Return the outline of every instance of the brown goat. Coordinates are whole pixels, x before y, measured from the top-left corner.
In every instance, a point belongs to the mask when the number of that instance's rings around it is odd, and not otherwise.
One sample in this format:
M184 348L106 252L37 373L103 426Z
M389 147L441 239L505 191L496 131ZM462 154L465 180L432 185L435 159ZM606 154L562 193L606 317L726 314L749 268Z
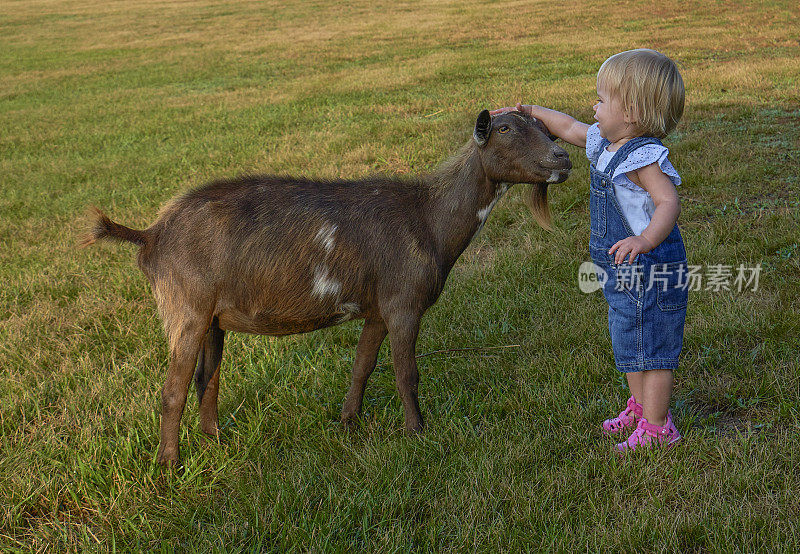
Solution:
M548 224L546 185L566 180L571 166L567 153L551 141L540 123L518 111L493 117L485 110L479 114L471 141L430 175L414 180L375 177L358 180L323 181L271 176L250 176L214 182L181 195L163 208L155 222L146 230L134 230L113 222L99 210L94 210L94 225L84 245L109 237L139 244L138 263L151 285L168 341L171 361L163 388L159 463L173 464L179 461L179 425L193 373L196 384L202 432L218 435L217 404L220 366L225 330L277 336L307 332L362 317L366 320L357 347L350 388L344 401L341 419L346 426L354 423L360 413L366 381L374 369L380 344L389 333L397 388L403 406L406 431L421 431L423 422L418 403L418 375L414 350L422 316L440 295L449 271L511 183L535 183L532 210L542 225Z

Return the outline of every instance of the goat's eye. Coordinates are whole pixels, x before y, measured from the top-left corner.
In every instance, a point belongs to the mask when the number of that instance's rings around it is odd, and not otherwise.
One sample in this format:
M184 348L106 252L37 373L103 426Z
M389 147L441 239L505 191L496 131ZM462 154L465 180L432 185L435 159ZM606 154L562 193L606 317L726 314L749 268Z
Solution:
M507 125L504 125L500 127L499 126L498 131L499 133L503 134L507 133L510 129Z

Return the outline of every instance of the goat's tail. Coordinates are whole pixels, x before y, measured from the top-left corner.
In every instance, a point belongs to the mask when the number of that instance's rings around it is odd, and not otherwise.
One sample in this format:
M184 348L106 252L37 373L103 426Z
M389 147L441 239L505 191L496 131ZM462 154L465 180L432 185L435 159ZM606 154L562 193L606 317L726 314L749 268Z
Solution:
M552 222L547 195L548 183L531 184L531 192L526 202L527 203L532 215L539 225L548 231L552 231Z
M129 228L112 221L108 216L95 206L91 206L89 210L89 217L91 222L91 226L89 232L81 238L80 247L87 247L93 244L98 240L107 239L114 239L122 241L127 241L142 246L146 244L148 239L148 232Z

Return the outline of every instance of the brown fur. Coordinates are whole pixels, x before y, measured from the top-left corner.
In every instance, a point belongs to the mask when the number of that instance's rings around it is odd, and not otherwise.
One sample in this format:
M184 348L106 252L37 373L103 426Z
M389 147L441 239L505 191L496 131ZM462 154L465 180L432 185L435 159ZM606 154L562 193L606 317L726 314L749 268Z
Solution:
M419 431L423 424L417 400L418 375L414 353L421 315L437 300L452 267L509 183L534 183L534 213L541 222L549 222L545 181L563 182L571 166L565 151L553 144L531 118L513 113L491 118L483 111L476 122L475 138L431 175L413 181L378 177L349 181L323 181L271 176L250 176L214 182L183 194L166 205L149 228L140 232L115 223L95 208L93 227L84 244L111 237L140 245L138 264L150 282L169 344L170 365L162 393L162 418L159 463L170 464L178 462L178 430L189 384L194 373L204 433L216 434L219 370L225 330L278 336L310 331L359 317L366 320L357 349L351 386L343 405L342 422L351 425L359 415L366 380L373 371L380 343L389 334L399 396L403 404L407 431Z

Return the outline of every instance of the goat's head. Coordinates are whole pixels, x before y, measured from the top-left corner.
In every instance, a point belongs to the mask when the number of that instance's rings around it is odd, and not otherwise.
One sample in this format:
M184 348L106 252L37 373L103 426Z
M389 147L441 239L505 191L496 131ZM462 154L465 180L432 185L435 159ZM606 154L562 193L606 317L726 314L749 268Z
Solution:
M514 184L519 183L532 183L530 202L531 212L539 224L546 228L550 228L550 217L547 199L547 186L551 183L560 183L567 179L572 166L567 152L553 142L553 138L541 122L521 112L514 111L492 117L486 109L479 114L473 134L487 177L494 182Z

